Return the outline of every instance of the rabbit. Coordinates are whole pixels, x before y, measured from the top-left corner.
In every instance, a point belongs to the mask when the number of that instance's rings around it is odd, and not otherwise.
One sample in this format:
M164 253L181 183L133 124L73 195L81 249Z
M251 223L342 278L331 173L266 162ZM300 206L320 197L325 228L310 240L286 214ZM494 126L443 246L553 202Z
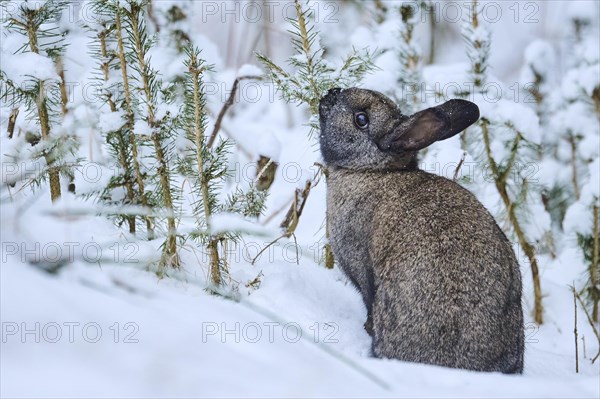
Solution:
M468 101L456 99L406 117L394 102L380 93L363 89L331 89L320 101L320 148L327 171L327 212L331 247L338 265L362 295L368 314L365 328L372 337L372 355L378 357L479 371L523 373L524 331L521 299L522 289L520 268L510 242L485 207L466 189L450 180L418 169L417 152L433 143L456 135L479 119L479 107Z

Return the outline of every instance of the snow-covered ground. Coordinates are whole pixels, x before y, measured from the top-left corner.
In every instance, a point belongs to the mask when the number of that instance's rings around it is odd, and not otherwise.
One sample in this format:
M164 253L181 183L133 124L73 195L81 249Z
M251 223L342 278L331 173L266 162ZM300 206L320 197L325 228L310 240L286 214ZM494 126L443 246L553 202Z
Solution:
M555 260L540 254L541 283L544 296L545 322L541 327L532 322L533 294L529 265L515 244L524 277L523 307L526 319L525 374L516 376L458 370L370 357L371 340L363 327L367 314L359 294L338 269L326 270L316 256L324 241L325 182L319 182L311 192L296 232L298 249L292 240L282 240L252 264L253 255L280 233L278 227L297 187L313 176L320 158L314 137L308 138L306 109L285 104L267 82L241 82L241 93L224 121L223 132L237 141L230 162L236 177L226 183L229 189L253 180L257 155L267 155L280 164L267 200L265 216L242 225L226 216L215 218L213 228L239 226L246 232L239 247L231 249L231 290L218 297L207 292L208 259L191 241L181 249L183 268L158 278L155 267L163 240L145 241L135 238L98 213L99 203L69 194L64 180L63 197L53 205L46 185L34 191L3 188L0 206L1 227L0 310L0 397L544 397L600 397L600 361L589 360L599 351L597 340L580 307L578 314L579 373L575 373L574 305L569 285L584 280L585 264L574 235L562 234ZM97 115L88 101L97 61L88 55L90 40L73 19L64 67L70 82L76 82L63 128L76 133L81 143L78 155L85 159L75 178L78 195L97 189L111 178L110 157L101 134L122 122L120 114ZM503 18L492 24L492 74L499 76L505 92L519 76L526 46L537 38L548 39L558 47L556 74L567 68L561 23L565 10L578 11L567 2L502 3ZM260 34L259 24L231 23L232 14L215 14L205 22L200 11L224 2L202 2L191 15L196 24L190 29L206 60L216 68L206 78L210 128L236 76L256 74L258 63L250 50ZM342 24L327 24L327 2L320 2L322 39L335 59L353 45L359 48L376 42L380 48L393 48L397 39L396 21L371 30L358 9L344 9ZM468 67L458 23L445 25L438 33L436 61L423 72L428 84L461 79ZM458 137L433 146L422 161L428 171L451 177L463 152ZM42 63L21 65L10 56L21 44L3 36L0 54L3 68L14 76L43 75L49 71ZM398 61L390 50L376 60L380 70L365 79L363 87L381 90L392 88ZM158 45L151 52L154 67L167 79L183 71L182 57L171 48ZM11 108L0 104L1 129L2 182L15 176L9 155L18 146L4 134ZM270 38L273 58L280 62L290 54L289 36L280 16L275 19ZM469 186L496 216L502 209L495 187L478 177ZM589 224L584 206L566 221L573 232ZM537 170L542 181L569 174L563 164ZM505 109L530 122L533 111L504 103ZM427 25L420 25L416 32L424 53L428 51ZM533 217L529 228L547 224L548 216L541 211ZM30 123L19 117L16 128L26 131ZM155 2L159 11L176 2ZM570 115L586 128L592 122ZM539 23L522 24L526 17L535 17ZM468 154L462 172L475 161ZM592 145L585 147L589 158L595 155ZM179 232L190 226L184 219ZM496 111L494 104L479 104ZM544 139L550 133L536 131ZM587 56L592 64L596 53Z
M546 323L538 329L527 316L525 371L522 376L471 372L369 357L370 339L362 326L367 315L360 296L337 269L328 271L304 255L296 265L294 250L271 252L253 266L243 259L251 257L240 251L231 276L240 283L238 298L228 299L206 294L206 268L192 252L183 252L185 270L161 279L142 267L157 253L151 244L138 243L127 248L128 237L118 236L107 220L87 215L66 218L59 213L77 208L78 200L68 197L54 207L43 207L40 215L3 206L2 222L1 315L2 323L1 362L1 397L288 397L599 397L599 362L592 366L589 359L597 350L590 327L579 312L579 337L586 336L586 359L579 358L580 374L575 373L572 298L565 281L569 274L569 261L547 268L542 281L546 294L545 303L548 311ZM74 260L53 274L34 264L39 254L55 260L59 246L62 254ZM261 273L259 290L243 286ZM29 250L29 254L15 251L13 242ZM117 255L123 264L113 264Z

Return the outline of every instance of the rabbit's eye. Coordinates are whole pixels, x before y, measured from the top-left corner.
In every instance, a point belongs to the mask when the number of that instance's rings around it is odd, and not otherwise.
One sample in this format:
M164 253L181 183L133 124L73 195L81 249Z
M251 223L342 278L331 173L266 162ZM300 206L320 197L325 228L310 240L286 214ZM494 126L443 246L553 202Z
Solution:
M362 129L366 128L369 124L369 119L366 113L362 112L360 112L354 115L354 122L357 127L361 129Z

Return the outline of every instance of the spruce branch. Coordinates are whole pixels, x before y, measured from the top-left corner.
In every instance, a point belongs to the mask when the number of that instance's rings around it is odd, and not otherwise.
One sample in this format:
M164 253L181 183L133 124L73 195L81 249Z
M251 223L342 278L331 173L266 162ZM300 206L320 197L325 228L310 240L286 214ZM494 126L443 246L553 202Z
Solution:
M480 25L479 19L478 0L472 0L470 3L470 11L471 19L466 21L463 25L463 37L467 46L467 54L471 62L471 74L475 87L480 91L484 89L487 78L487 71L490 52L491 40L490 33L485 26Z
M124 40L122 32L121 13L117 10L115 13L115 27L117 42L117 53L120 65L125 103L125 110L129 135L129 143L131 150L133 167L135 174L139 192L139 202L143 207L148 208L148 203L145 191L145 184L139 161L137 143L134 134L132 134L134 126L134 114L128 72L128 62L126 56ZM154 239L154 220L149 216L145 216L148 240ZM127 151L125 147L122 151Z
M46 89L43 81L38 82L39 91L36 102L39 122L40 123L42 140L49 140L50 132L50 120L46 95ZM38 33L39 25L36 20L40 11L32 10L27 10L25 14L27 21L25 26L27 31L29 42L30 51L39 55L38 38ZM58 170L52 167L55 158L52 155L48 154L44 156L49 168L49 176L51 196L51 200L55 201L61 197L61 193L60 176Z
M17 52L24 53L32 53L49 58L53 63L58 79L42 79L31 76L25 86L19 85L9 79L5 73L0 70L0 99L7 101L8 106L12 108L7 130L8 136L12 137L20 107L23 107L31 119L36 121L39 127L39 134L30 132L31 138L26 140L31 144L38 147L33 156L45 159L44 172L25 185L38 185L43 181L49 180L51 200L55 201L61 197L60 173L73 176L72 169L75 165L66 163L64 158L76 150L77 142L69 138L62 138L53 134L53 128L59 124L64 114L59 111L65 102L57 93L64 93L64 76L61 72L61 58L66 46L63 33L58 31L58 22L61 14L68 2L61 0L49 0L35 9L26 4L10 4L16 7L9 7L5 4L0 4L0 11L4 16L2 23L7 32L13 32L24 37L24 42Z
M203 80L204 73L212 69L200 57L200 51L191 44L185 50L187 55L184 91L185 103L184 111L180 116L179 125L185 133L190 145L179 162L181 172L191 184L192 191L197 198L192 204L198 227L197 231L190 235L189 238L198 239L206 248L209 258L209 291L216 294L221 294L227 283L233 281L230 276L227 255L227 249L231 243L235 243L241 235L237 231L217 231L213 229L212 220L216 215L226 213L255 218L263 212L265 195L258 192L252 183L245 191L236 186L235 192L227 194L227 199L222 201L218 198L224 194L221 185L229 175L227 158L232 142L224 140L210 148L207 143L206 130L207 119L206 98Z
M126 129L122 128L113 135L116 139L115 148L118 162L123 171L123 181L126 191L127 202L130 204L136 204L136 195L134 187L134 179L132 175L133 170L130 160L131 142ZM105 26L103 30L97 34L100 43L99 52L101 61L100 67L104 84L109 81L109 76L111 60L113 60L115 56L109 56L107 44L107 40L112 30ZM117 106L113 98L113 94L109 89L102 95L112 113L117 112ZM136 233L136 215L121 215L126 219L129 226L129 231L132 235ZM109 135L106 140L110 144L112 140Z
M190 48L189 55L188 68L192 85L193 108L194 112L193 130L194 148L196 155L197 171L200 181L203 208L204 212L204 219L210 232L210 221L212 214L209 181L209 177L204 168L205 163L203 155L206 153L205 143L204 128L205 115L204 114L204 102L201 90L201 86L202 82L201 77L204 69L200 64L198 57L199 53L196 49ZM210 260L210 276L212 287L218 287L222 285L223 280L221 270L221 263L218 250L219 237L210 236L207 246Z
M153 95L155 91L155 73L146 60L149 44L142 18L142 6L134 2L130 3L131 10L122 9L129 25L128 30L133 51L137 59L137 70L140 76L147 109L147 121L152 130L151 138L158 163L157 173L159 178L160 190L163 203L167 211L167 239L163 247L163 253L161 259L160 266L177 268L181 265L177 249L177 237L175 216L169 164L163 142L161 131L163 127L155 117L155 99Z

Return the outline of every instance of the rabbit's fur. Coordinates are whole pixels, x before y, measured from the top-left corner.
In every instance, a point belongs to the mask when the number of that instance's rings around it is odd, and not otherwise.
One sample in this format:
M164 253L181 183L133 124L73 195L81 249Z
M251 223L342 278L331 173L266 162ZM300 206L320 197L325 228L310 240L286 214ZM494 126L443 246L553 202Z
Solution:
M333 89L320 101L321 151L328 170L327 205L331 244L337 263L362 294L369 315L365 327L373 338L372 349L374 356L482 371L498 371L506 373L522 373L524 342L520 269L511 244L484 206L468 190L449 180L417 169L417 151L436 141L451 137L475 122L479 116L478 108L468 101L454 100L411 116L403 116L395 104L380 93L354 88L345 90ZM367 128L360 128L356 123L357 113L365 113L369 119Z

